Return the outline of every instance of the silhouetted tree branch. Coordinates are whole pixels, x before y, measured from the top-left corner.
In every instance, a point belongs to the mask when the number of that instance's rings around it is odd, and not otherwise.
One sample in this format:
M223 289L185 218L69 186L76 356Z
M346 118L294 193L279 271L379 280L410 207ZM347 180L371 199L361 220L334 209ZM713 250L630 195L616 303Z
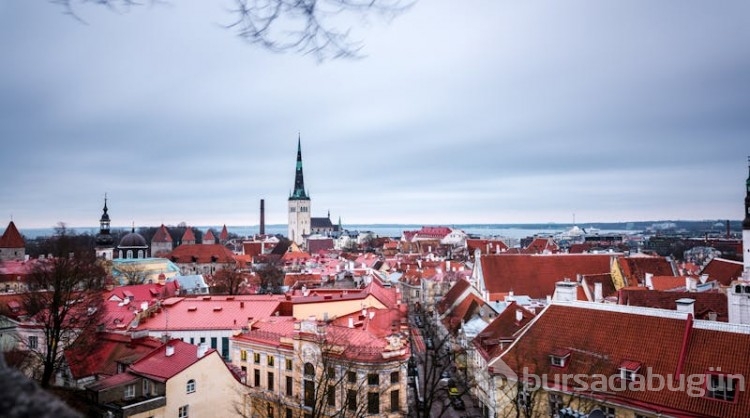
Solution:
M371 15L376 15L387 19L395 17L409 8L417 0L235 0L235 6L228 11L236 18L225 28L234 30L239 37L250 44L257 45L275 52L292 52L312 55L319 61L342 58L354 59L362 57L361 53L362 45L360 41L352 40L349 27L342 29L337 21L343 14L362 18ZM53 0L64 8L64 12L82 21L76 11L77 5L91 3L103 6L118 12L125 11L144 3L134 0ZM143 0L152 4L161 2L157 0Z

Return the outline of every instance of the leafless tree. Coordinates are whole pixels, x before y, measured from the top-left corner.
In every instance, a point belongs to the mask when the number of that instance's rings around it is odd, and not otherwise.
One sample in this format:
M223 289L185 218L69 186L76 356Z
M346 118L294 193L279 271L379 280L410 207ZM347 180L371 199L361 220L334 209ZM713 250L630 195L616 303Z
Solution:
M246 287L248 283L248 277L249 273L245 273L239 268L226 267L217 271L212 275L212 292L219 294L237 295L241 293Z
M63 227L52 240L52 256L35 264L28 281L30 290L21 297L22 309L27 313L27 319L39 333L21 341L41 366L40 382L43 387L49 386L52 378L61 365L63 358L63 351L75 341L77 345L85 345L91 342L88 338L93 337L104 313L102 291L106 272L96 261L94 252L89 248L82 248L72 245L75 241L70 238Z
M338 26L346 15L363 19L371 15L387 19L392 18L406 11L417 0L235 0L233 8L229 11L234 20L225 27L234 30L239 37L250 44L257 45L275 52L292 52L312 55L318 61L343 58L361 58L362 43L352 39L350 27L343 29ZM66 13L80 20L77 10L82 3L94 3L118 11L127 10L143 3L135 0L54 0L62 6ZM145 2L158 3L162 0L151 0Z
M423 334L427 349L422 358L420 355L421 378L422 380L418 382L422 396L421 403L417 409L417 415L421 417L443 417L451 407L451 398L463 398L476 384L474 377L465 372L465 368L456 367L457 360L462 359L466 354L465 350L453 344L450 334L440 335L435 324L426 320Z

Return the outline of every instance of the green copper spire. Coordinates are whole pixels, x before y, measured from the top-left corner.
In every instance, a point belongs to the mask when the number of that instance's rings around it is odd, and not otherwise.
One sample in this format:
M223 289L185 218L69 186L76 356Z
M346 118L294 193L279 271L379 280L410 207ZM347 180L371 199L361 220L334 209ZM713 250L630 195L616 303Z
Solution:
M294 190L291 195L289 199L296 200L304 200L309 199L305 191L304 184L303 171L301 151L301 139L298 133L298 145L296 165L295 181L295 185Z

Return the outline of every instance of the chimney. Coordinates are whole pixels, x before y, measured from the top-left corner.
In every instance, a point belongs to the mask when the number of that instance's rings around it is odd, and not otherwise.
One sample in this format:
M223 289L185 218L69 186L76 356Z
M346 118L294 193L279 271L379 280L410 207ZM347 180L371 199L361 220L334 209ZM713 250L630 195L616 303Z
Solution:
M264 203L264 199L260 199L260 215L259 234L261 235L265 235L265 214Z
M686 283L686 291L691 292L696 291L696 286L694 281L691 277L687 276L685 277Z
M516 312L516 322L520 322L519 323L523 320L523 313L521 309L517 309Z
M141 303L141 309L142 311L146 311L148 308L148 303L149 302L145 301Z
M348 327L350 328L354 328L354 318L350 317L348 319Z
M695 315L694 308L694 304L695 300L691 298L682 298L677 300L676 301L676 307L678 312L689 313L694 317Z
M654 289L653 282L653 273L645 273L644 284L647 289L652 290Z
M555 292L554 297L555 301L562 302L571 302L577 300L577 288L578 284L569 280L571 279L565 279L564 281L560 281L556 282Z
M717 321L717 313L712 311L708 313L708 320L711 321Z
M173 355L175 350L175 347L171 345L167 345L166 348L165 353L166 357L169 357Z
M594 284L594 301L598 303L604 302L603 301L603 284L598 282Z
M199 359L205 356L208 350L208 346L205 342L199 344L197 350L197 358Z

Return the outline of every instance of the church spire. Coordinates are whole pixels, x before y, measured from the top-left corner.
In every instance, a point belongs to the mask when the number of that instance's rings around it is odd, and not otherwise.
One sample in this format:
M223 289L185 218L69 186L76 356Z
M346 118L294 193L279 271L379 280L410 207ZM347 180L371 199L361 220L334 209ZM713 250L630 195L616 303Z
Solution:
M750 230L750 155L748 158L748 169L749 173L746 182L746 187L745 208L745 215L744 220L742 224L744 230Z
M305 199L309 199L305 190L304 185L303 168L302 164L301 145L301 137L298 133L298 146L296 163L295 182L295 186L290 199L300 200Z

